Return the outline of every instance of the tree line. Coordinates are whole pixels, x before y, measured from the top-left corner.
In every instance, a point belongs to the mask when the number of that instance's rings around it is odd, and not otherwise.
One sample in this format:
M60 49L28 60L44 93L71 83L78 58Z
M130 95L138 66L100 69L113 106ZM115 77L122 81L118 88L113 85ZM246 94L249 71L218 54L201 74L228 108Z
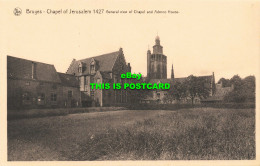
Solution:
M226 95L225 94L224 101L227 102L235 102L239 103L244 102L255 102L255 76L248 76L243 79L238 75L235 75L230 79L221 78L218 82L219 83L223 82L222 83L223 87L233 86L234 87L233 90Z
M175 101L179 103L183 101L184 103L190 100L192 105L194 104L196 99L203 100L201 99L206 99L210 96L215 94L216 86L214 82L211 86L210 83L205 81L205 78L202 77L198 77L191 75L181 82L173 81L170 89L167 91L167 95L163 99L163 103L172 103ZM235 102L239 103L244 102L255 102L255 76L248 76L243 79L238 75L235 75L230 79L221 78L217 83L222 83L222 87L229 87L233 86L232 90L224 96L223 102ZM135 90L130 92L132 98L132 102L141 102L139 101L148 97L152 97L152 91L142 90ZM145 82L149 82L149 80L144 81L140 79L138 82L142 81Z

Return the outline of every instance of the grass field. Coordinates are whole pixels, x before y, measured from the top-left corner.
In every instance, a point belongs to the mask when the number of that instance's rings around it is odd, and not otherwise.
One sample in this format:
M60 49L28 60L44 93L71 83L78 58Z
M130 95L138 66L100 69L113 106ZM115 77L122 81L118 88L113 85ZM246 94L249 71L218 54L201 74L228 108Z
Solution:
M74 114L63 116L26 119L8 121L8 160L21 160L25 161L30 160L201 160L199 159L220 160L255 159L255 113L254 109L228 109L206 108L195 108L193 109L183 109L176 111L150 110L130 110Z

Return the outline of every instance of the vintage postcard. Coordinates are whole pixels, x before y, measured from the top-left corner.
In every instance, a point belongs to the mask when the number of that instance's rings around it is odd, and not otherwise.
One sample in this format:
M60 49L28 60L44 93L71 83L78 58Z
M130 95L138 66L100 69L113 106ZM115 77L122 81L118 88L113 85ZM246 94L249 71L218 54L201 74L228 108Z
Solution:
M188 165L260 165L259 156L259 90L260 54L260 1L233 0L223 1L210 0L182 1L129 0L71 1L57 0L17 1L0 0L0 23L1 92L0 137L0 165Z

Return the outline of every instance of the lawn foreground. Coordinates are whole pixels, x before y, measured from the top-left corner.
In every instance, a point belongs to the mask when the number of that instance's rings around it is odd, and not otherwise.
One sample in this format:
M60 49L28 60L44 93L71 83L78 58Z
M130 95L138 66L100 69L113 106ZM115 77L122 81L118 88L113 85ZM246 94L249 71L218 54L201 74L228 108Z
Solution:
M183 109L175 111L159 110L129 110L106 112L102 112L75 114L64 116L25 119L8 121L8 160L14 161L43 160L144 160L242 160L255 159L255 109L229 109L207 108L194 108L192 109Z

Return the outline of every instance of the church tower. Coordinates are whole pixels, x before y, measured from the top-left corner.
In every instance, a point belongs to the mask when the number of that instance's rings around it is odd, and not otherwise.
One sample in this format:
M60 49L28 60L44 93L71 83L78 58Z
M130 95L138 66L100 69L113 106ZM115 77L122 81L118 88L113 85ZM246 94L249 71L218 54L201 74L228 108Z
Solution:
M159 36L156 36L155 40L155 44L153 47L153 51L152 55L150 50L147 51L147 77L150 79L167 79L167 58L163 53L163 48L160 44L160 40Z

